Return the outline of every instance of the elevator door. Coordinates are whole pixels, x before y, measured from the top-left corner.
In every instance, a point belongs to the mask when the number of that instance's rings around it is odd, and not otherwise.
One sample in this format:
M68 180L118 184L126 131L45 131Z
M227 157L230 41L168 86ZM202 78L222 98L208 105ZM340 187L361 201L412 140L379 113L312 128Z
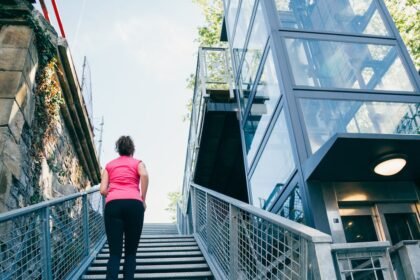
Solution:
M415 204L403 203L394 203L390 204L376 204L375 206L385 237L385 239L390 241L394 245L403 240L420 240L420 232L419 217L418 210Z

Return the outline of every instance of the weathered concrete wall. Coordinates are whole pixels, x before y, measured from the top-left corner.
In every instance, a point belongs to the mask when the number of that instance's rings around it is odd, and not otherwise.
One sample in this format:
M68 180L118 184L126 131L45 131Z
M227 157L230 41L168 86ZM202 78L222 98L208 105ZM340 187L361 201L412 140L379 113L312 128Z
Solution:
M62 96L63 102L59 115L50 127L47 141L43 141L42 151L34 151L33 144L37 137L44 137L45 131L35 131L33 126L38 117L36 108L36 76L39 69L38 51L36 42L37 38L33 29L20 18L14 22L12 18L2 19L0 15L0 213L32 204L44 200L82 190L98 182L99 166L93 144L93 132L83 134L84 139L75 139L74 130L78 130L81 122L91 129L85 112L78 119L78 125L73 124L72 116L63 117L63 110L69 111L75 103L69 104L67 99ZM80 147L80 140L91 148L89 155L85 155ZM60 74L66 79L71 80L78 79L73 76L69 77L66 72ZM56 74L56 82L62 87ZM33 13L28 6L28 14ZM69 124L73 132L69 133ZM74 85L79 81L72 81Z

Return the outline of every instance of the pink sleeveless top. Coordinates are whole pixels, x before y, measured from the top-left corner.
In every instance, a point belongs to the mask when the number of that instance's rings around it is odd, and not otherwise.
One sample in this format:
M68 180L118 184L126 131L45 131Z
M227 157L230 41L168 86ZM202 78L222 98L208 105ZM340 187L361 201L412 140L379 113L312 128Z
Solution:
M141 161L129 156L121 156L113 160L108 163L105 167L108 173L109 177L109 181L108 194L106 197L106 203L113 200L122 199L134 199L142 201L141 196L141 192L139 187L140 177L138 173L138 166Z

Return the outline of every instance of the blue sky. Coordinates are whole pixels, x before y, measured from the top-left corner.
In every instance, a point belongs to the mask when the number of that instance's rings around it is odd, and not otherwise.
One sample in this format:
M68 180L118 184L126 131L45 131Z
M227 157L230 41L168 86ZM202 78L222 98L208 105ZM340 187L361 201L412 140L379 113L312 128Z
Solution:
M146 222L160 222L169 221L169 215L164 209L168 203L166 192L181 190L182 183L189 123L182 120L187 111L186 105L193 91L186 89L186 78L195 71L197 44L193 41L197 36L197 27L203 23L203 17L198 7L189 0L158 0L150 1L144 0L128 1L71 0L73 1L57 1L66 34L79 76L79 81L84 55L88 58L92 74L94 116L97 125L101 116L105 119L101 160L102 166L117 155L114 151L114 143L120 135L131 135L136 143L136 157L143 160L146 164L150 174L150 185L147 201ZM51 7L48 14L53 18L53 11Z

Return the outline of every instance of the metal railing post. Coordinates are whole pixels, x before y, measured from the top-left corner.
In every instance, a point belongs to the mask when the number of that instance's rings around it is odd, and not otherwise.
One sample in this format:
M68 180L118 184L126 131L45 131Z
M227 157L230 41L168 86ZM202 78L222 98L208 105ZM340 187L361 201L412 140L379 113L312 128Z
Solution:
M229 253L230 257L230 271L229 275L230 279L238 279L239 264L238 261L238 244L239 232L238 225L239 213L238 209L231 204L229 204L229 229L230 237L229 235L230 243Z
M83 233L85 250L85 256L87 256L89 255L90 247L89 232L89 228L88 205L87 195L85 192L82 197L83 216L83 220L82 224L83 228Z
M205 194L205 198L206 220L206 227L205 225L207 243L207 247L209 254L212 254L212 243L210 230L211 226L210 224L211 220L210 213L211 215L211 212L209 208L209 204L208 199L209 201L209 196L206 192Z
M42 271L43 279L49 280L53 280L52 273L51 247L50 230L49 219L50 211L49 207L45 207L45 208L41 210L41 214L42 228L41 232L42 236L42 244L41 246L43 269Z
M193 186L192 188L190 185L190 189L191 209L192 213L193 233L196 233L197 231L197 217L198 213L195 196L196 196L196 191Z

